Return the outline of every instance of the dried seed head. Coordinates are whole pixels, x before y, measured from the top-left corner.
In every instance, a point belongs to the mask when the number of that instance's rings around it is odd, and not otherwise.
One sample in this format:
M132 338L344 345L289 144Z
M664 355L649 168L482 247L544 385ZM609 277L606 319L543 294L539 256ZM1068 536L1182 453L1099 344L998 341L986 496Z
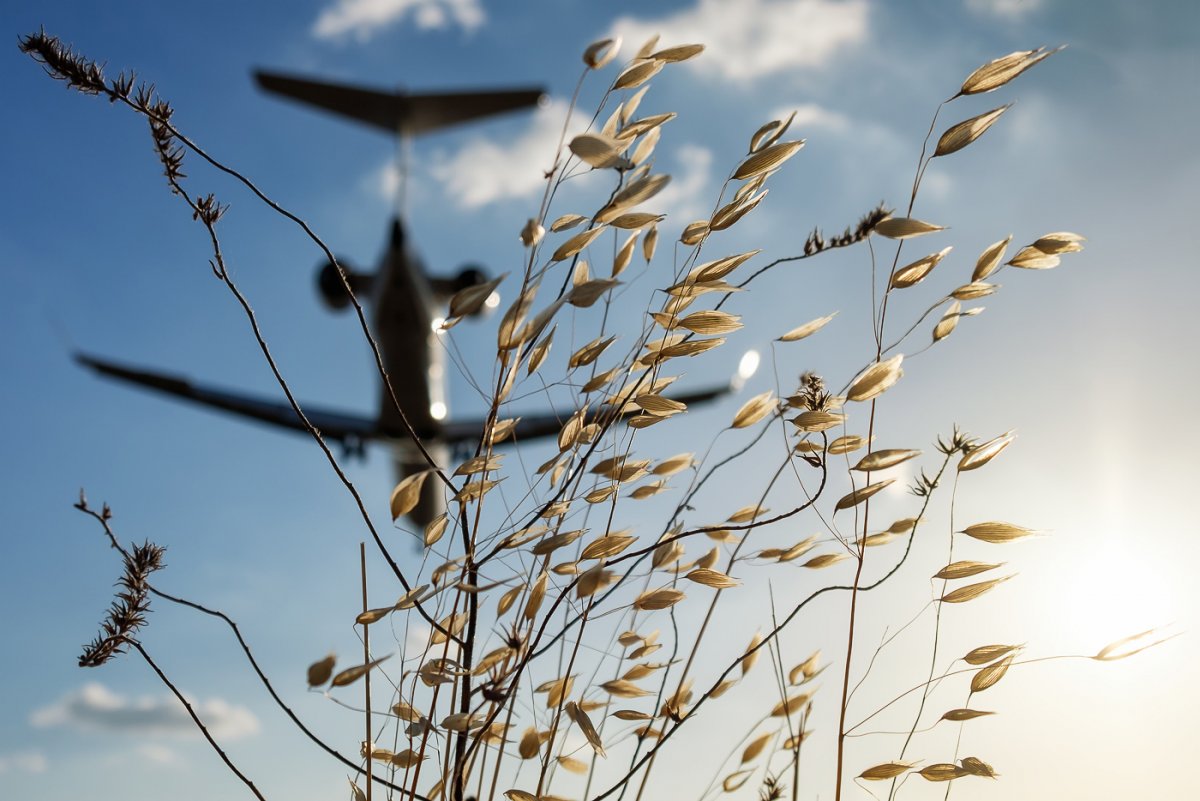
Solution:
M949 155L968 146L980 137L1012 104L1010 103L954 125L941 135L937 144L933 157Z
M613 90L634 88L643 84L660 71L667 62L659 59L649 59L635 63L620 74L613 84Z
M1065 45L1052 49L1042 48L1026 51L1018 51L987 63L975 70L963 83L958 95L968 95L989 92L1001 87L1044 59L1062 50Z
M544 227L535 219L530 218L522 229L520 236L521 241L527 248L537 244L543 238L545 231Z
M79 667L98 667L124 651L140 629L147 624L146 615L150 612L148 596L150 589L148 579L150 574L164 567L162 560L166 549L147 541L124 553L124 571L117 583L119 590L111 604L98 636L86 646L78 661Z
M583 61L590 69L597 70L601 69L612 61L617 55L620 49L622 41L621 37L603 39L593 43L587 47L583 55Z
M940 226L913 218L901 218L889 217L875 224L874 230L882 236L893 239L902 240L943 230L945 226Z

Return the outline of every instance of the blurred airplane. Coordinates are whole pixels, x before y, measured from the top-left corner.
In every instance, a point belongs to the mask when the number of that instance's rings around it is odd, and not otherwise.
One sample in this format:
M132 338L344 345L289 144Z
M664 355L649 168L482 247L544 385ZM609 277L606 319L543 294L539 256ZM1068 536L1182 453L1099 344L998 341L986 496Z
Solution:
M443 345L439 341L443 307L457 291L487 282L483 270L468 265L451 277L431 276L409 244L404 224L398 212L392 221L388 246L375 273L357 272L345 266L353 292L373 305L373 331L400 407L427 450L442 468L450 465L452 448L478 444L485 424L484 419L448 421ZM256 80L263 89L371 125L399 138L418 135L471 120L539 104L543 94L540 89L413 94L398 91L388 92L260 72ZM202 385L181 377L125 366L79 352L75 360L100 374L289 430L307 431L290 404L279 400L260 398ZM384 386L377 416L369 417L303 405L305 415L326 440L338 442L351 454L364 454L366 443L381 442L390 445L398 479L429 467L405 431L397 407ZM557 435L569 414L522 415L510 437L514 442ZM316 285L328 309L345 310L351 303L334 263L320 265ZM433 481L426 481L419 505L408 515L415 524L423 527L444 510L443 488ZM732 390L740 378L733 382L674 397L685 403L711 400ZM493 309L500 300L493 294L484 307ZM745 374L747 361L738 370Z

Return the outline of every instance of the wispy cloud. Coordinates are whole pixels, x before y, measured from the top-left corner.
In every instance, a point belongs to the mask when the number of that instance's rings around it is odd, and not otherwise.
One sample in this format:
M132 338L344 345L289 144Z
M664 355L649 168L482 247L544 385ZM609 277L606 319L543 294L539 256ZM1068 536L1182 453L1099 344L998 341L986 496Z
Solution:
M383 29L411 17L417 28L422 30L443 29L456 25L469 33L477 29L487 20L480 0L337 0L333 4L323 9L312 27L312 34L318 39L339 39L349 35L360 41L366 41Z
M165 765L173 764L177 764L180 760L179 756L171 749L159 743L147 743L139 746L136 750L138 757L147 761Z
M710 196L705 192L709 188L713 154L711 150L695 144L686 143L679 146L674 154L675 170L670 183L654 198L645 205L647 210L667 214L674 228L681 229L695 219L707 218L711 214L715 196Z
M795 116L789 129L789 136L794 135L803 136L806 131L814 129L820 129L833 132L844 132L850 129L852 121L845 115L815 103L801 103L796 105L777 109L771 119L785 120L794 112Z
M452 154L435 157L431 172L454 202L462 208L476 208L498 200L529 197L545 187L544 171L551 168L568 106L565 102L554 100L535 110L527 129L515 138L499 142L477 135ZM577 130L582 129L583 121L577 113Z
M833 150L846 157L857 158L866 150L878 153L887 153L889 158L901 159L907 154L906 145L891 129L880 123L849 116L816 103L807 102L777 108L772 115L763 119L786 119L794 110L795 116L786 136L790 138L808 138L810 149Z
M536 110L525 131L514 138L500 142L479 136L473 138L455 152L434 157L430 172L453 202L462 209L474 209L496 201L534 197L545 188L545 171L552 166L567 109L566 102L555 100ZM673 150L667 167L673 180L647 207L670 216L672 221L684 224L711 211L703 205L715 199L703 196L709 185L713 153L705 147L686 143ZM370 182L381 192L395 188L395 177L386 170L381 170ZM587 120L576 113L564 142L584 129Z
M48 768L48 760L43 753L36 751L18 751L4 754L0 754L0 775L10 772L15 772L19 771L33 773L42 773Z
M373 195L383 199L390 200L394 199L400 187L402 178L399 166L395 159L389 159L364 177L360 184L361 188Z
M973 12L1012 19L1019 19L1039 9L1042 5L1042 0L966 0L966 7Z
M140 734L160 734L198 736L199 732L183 707L174 696L134 699L122 697L99 683L90 683L46 707L36 710L29 721L36 727L68 726L81 729L116 731ZM215 736L232 739L253 734L259 730L259 722L249 710L232 705L222 699L214 698L204 701L190 700L198 714Z
M429 190L427 176L417 173L410 163L406 175L402 175L399 164L395 158L389 158L370 171L362 175L358 183L359 190L379 200L395 203L402 189L402 205L406 207L422 202L427 199Z
M821 67L846 47L866 41L868 33L868 3L864 0L745 0L733 6L723 0L698 0L697 5L660 17L621 17L613 24L613 32L624 37L627 47L636 48L653 35L660 34L665 44L704 43L708 49L703 55L686 63L704 72L734 82L743 83L786 70Z

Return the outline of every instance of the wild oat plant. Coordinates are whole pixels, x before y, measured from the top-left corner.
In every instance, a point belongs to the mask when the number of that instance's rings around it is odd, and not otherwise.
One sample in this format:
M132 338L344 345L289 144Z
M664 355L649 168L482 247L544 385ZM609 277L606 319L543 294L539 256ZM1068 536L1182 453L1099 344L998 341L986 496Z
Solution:
M516 299L498 319L493 373L472 383L490 388L487 421L469 458L458 464L435 463L401 481L390 497L390 518L401 530L424 492L442 493L449 510L415 533L425 555L416 569L404 571L391 551L411 547L371 522L384 500L362 498L315 427L309 424L269 351L250 305L230 275L216 230L226 206L186 189L183 159L189 154L232 176L261 201L297 224L332 263L335 257L307 225L236 171L218 163L174 125L171 105L129 73L109 80L101 67L41 31L22 39L20 47L72 88L122 104L146 119L171 189L190 209L212 242L211 269L236 298L278 383L356 505L370 539L395 576L395 586L367 586L363 549L361 657L319 659L307 668L307 685L364 712L360 744L326 743L284 702L231 617L156 588L147 577L162 566L161 547L124 548L111 527L111 511L79 501L126 559L121 592L80 665L97 666L125 650L136 650L187 706L140 640L150 595L223 619L274 704L348 775L353 799L585 799L679 797L672 776L653 777L657 757L672 745L723 742L728 756L701 797L813 798L833 784L835 799L861 793L894 799L912 778L947 786L995 778L993 766L968 751L975 719L995 714L979 697L1022 663L1066 656L1026 657L1018 644L982 643L936 672L942 607L970 602L1005 583L992 554L1035 532L1014 522L980 521L937 535L921 531L941 487L991 463L1014 441L1011 432L978 440L953 428L924 455L910 441L875 442L883 395L903 377L902 362L931 349L983 309L966 305L997 292L994 276L1005 269L1046 270L1083 248L1083 236L1066 232L1045 233L1008 257L1011 235L984 248L966 282L900 326L888 314L894 293L912 294L949 253L942 226L912 216L927 165L974 144L1005 114L1008 104L944 128L929 151L940 112L957 98L996 91L1058 51L1046 48L1012 53L980 66L933 115L903 214L877 207L836 237L814 230L794 255L765 260L757 250L726 254L721 236L756 208L806 142L789 136L790 117L748 132L748 146L713 200L712 216L683 226L677 245L661 249L655 199L670 177L654 171L654 151L674 114L636 115L653 78L703 51L699 44L664 47L646 41L611 81L586 132L559 142L540 206L520 231L526 257L502 276L453 296L444 328L478 311L497 286ZM859 245L873 277L871 346L860 363L824 377L804 371L796 385L750 397L730 420L711 422L731 454L714 461L705 442L693 453L653 454L640 450L639 433L690 412L668 392L678 370L722 346L739 327L738 301L756 278L776 266ZM933 597L926 597L924 569L911 614L934 616L931 661L908 676L869 677L869 667L904 627L865 657L856 631L861 595L892 581L921 535L945 537L945 564L932 565ZM563 419L555 456L530 473L513 469L511 400L545 392L548 386L571 388L576 411ZM834 656L803 652L805 610L814 599L833 593L849 607L843 647ZM739 629L714 631L714 611L746 582L765 586L777 572L771 602ZM780 320L776 358L797 372L836 312L808 321ZM849 740L880 715L899 709L906 720L886 762L868 763ZM885 471L912 460L922 461L904 518L880 520L871 499L895 481ZM601 193L594 207L551 213L559 187L579 177ZM621 42L604 39L587 48L579 88L615 61ZM751 498L725 498L740 464L774 467ZM1116 660L1154 644L1147 631L1077 659ZM855 674L884 686L879 697L896 697L874 710L851 704ZM727 711L763 701L763 686L773 689L750 732L729 731ZM639 501L667 492L675 499L657 524L637 511ZM954 750L923 750L923 732L959 728ZM187 707L218 755L258 799L264 796ZM818 764L803 761L806 741L819 734L837 758ZM941 683L961 687L962 707L935 706L931 691ZM702 518L694 506L706 494L729 506L725 519ZM561 322L574 350L557 369L550 355ZM816 701L837 712L829 731L809 727ZM384 381L388 380L360 303L351 299ZM827 569L844 562L842 583L821 582ZM628 291L639 271L652 292ZM416 649L405 632L429 631ZM901 258L906 245L928 254ZM613 330L631 318L633 331Z

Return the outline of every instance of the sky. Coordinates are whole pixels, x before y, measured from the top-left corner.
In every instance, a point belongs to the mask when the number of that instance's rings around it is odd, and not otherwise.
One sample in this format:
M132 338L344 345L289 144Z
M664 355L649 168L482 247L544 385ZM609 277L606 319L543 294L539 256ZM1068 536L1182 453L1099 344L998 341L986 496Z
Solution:
M80 491L113 507L118 535L169 547L159 586L230 612L298 712L349 753L357 750L358 718L303 687L303 667L331 650L352 654L361 520L311 442L101 381L70 362L76 348L265 396L277 391L236 304L208 269L207 238L167 190L142 122L109 103L65 91L15 48L17 37L42 27L115 71L132 67L174 104L178 127L305 219L351 264L369 269L381 251L397 185L394 143L372 132L260 94L249 75L256 66L381 87L546 86L544 107L414 142L404 206L417 246L435 274L473 261L495 275L521 264L517 233L536 206L588 42L623 34L627 56L653 32L666 44L706 43L706 53L657 77L641 112L679 112L665 128L656 166L674 177L654 206L663 212L661 258L684 224L706 213L757 126L791 110L806 146L771 183L771 196L729 234L729 249L764 248L763 258L797 254L814 224L834 233L879 202L902 208L931 113L977 65L1015 50L1064 44L1069 47L994 94L959 100L942 112L940 126L1015 100L1015 104L978 143L929 167L914 215L949 227L936 247L956 246L928 280L930 294L966 283L978 252L1011 233L1014 247L1061 229L1087 236L1087 247L1050 272L1004 270L1001 290L932 350L906 361L906 376L884 403L879 439L925 450L954 423L983 438L1016 430L1014 446L958 487L956 520L1011 519L1046 535L975 557L1007 560L1018 576L988 596L947 613L946 654L988 642L1024 642L1030 655L1087 654L1123 635L1161 625L1183 636L1123 662L1054 661L1015 670L985 700L1002 713L969 731L969 747L1003 775L956 788L955 797L1184 798L1200 697L1189 678L1200 654L1191 454L1200 448L1194 416L1198 380L1189 278L1200 244L1194 217L1200 162L1189 134L1200 121L1200 8L1191 3L1033 0L758 0L631 3L363 0L183 5L6 4L0 12L8 110L0 135L6 178L0 197L0 414L6 423L0 592L8 628L0 685L0 796L119 799L236 797L241 791L144 664L131 656L87 672L74 661L105 610L120 567L95 524L71 507ZM791 388L801 370L818 370L840 385L870 358L865 248L778 268L730 304L746 326L680 381L683 388L726 379L745 349L761 351L765 364L738 396L646 433L660 454L700 448L752 393ZM303 401L372 414L376 396L370 357L352 320L323 310L312 279L321 254L235 184L188 158L189 185L231 204L220 230L235 278L252 302L282 369ZM143 639L270 798L316 801L345 793L345 772L301 739L265 697L219 625L158 604ZM876 666L860 700L864 711L917 682L928 651L927 617ZM863 648L902 626L930 595L917 572L863 605ZM664 757L662 794L703 788L723 757L709 741L683 737ZM821 602L784 640L789 656L836 652L845 598ZM393 480L384 452L347 466L380 523ZM764 469L755 464L697 503L713 520L752 500ZM467 369L486 372L493 320L456 327L454 343ZM719 621L764 614L767 572L746 568L754 586ZM852 740L851 764L865 767L895 755L886 734ZM913 559L937 568L949 523L942 508ZM835 324L809 342L771 345L782 332L836 310ZM828 746L815 745L808 798L831 797ZM459 375L450 381L451 416L479 414L483 403ZM559 196L559 212L585 212L589 190L582 180ZM817 734L829 735L836 687L824 681ZM579 103L588 112L603 94L603 77L591 76ZM915 320L921 300L898 297L894 320ZM771 592L798 593L816 579L790 574ZM900 797L939 797L943 788L914 780ZM534 445L509 458L537 466L551 453ZM717 713L743 728L750 713L735 705ZM388 531L408 560L417 560L403 533Z

